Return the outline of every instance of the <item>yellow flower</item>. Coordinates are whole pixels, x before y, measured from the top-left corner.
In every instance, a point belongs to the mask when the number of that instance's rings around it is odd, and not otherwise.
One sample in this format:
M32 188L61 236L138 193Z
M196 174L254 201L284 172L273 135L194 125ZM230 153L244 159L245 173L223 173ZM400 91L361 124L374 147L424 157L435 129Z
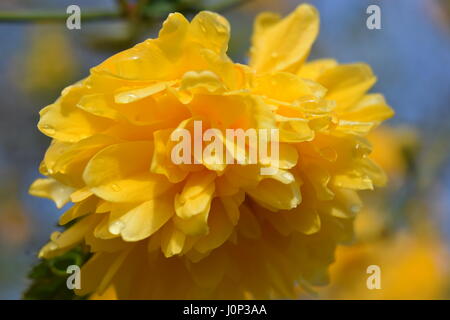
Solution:
M407 157L414 157L416 151L419 145L419 138L417 133L412 127L397 127L381 126L369 134L368 138L374 147L370 156L380 166L384 169L390 179L399 180L403 180L407 171L410 159Z
M285 19L267 12L256 19L249 66L235 63L226 54L230 31L227 20L213 12L200 12L190 23L179 13L171 14L164 23L157 39L150 39L112 57L91 70L89 77L65 89L57 102L41 110L40 130L53 139L39 170L49 178L37 180L31 187L32 194L54 199L59 208L69 201L75 203L60 219L61 225L76 219L75 224L61 234L55 233L39 255L44 258L56 256L81 243L89 246L93 256L83 267L80 294L96 293L100 295L111 286L119 299L184 298L262 298L291 297L295 295L295 282L320 284L327 282L326 269L332 261L336 243L350 239L353 219L361 204L356 191L384 183L385 177L377 165L368 158L371 148L364 135L393 113L380 94L365 94L376 81L370 67L364 64L339 65L333 59L304 63L319 31L318 12L310 5L301 5ZM174 142L169 137L178 127L192 131L195 120L201 120L204 128L229 129L279 129L279 161L275 164L263 159L254 164L212 164L204 159L198 164L175 164L170 160ZM262 176L260 168L278 164L276 174Z
M77 67L76 58L73 54L74 50L65 32L65 27L56 27L52 25L43 24L31 29L28 37L30 42L29 47L25 54L17 63L14 68L19 68L20 79L15 80L23 89L29 93L40 93L54 90L55 84L62 85L66 85L73 79L76 74ZM41 36L45 33L45 37Z
M332 285L321 292L320 297L328 299L384 299L388 300L395 299L446 299L449 278L448 265L448 253L441 240L434 235L414 232L407 233L400 233L391 238L384 238L363 242L353 247L339 246L336 255L337 263L330 268ZM366 270L369 265L379 265L381 272L381 290L368 290L366 283L368 276Z

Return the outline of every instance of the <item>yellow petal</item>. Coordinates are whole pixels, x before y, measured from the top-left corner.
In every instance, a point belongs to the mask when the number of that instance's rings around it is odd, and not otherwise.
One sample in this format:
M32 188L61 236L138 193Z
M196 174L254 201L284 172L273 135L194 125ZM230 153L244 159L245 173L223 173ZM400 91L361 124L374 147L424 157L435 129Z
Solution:
M173 145L170 140L170 136L173 131L171 128L166 130L159 130L154 133L154 149L153 156L151 164L151 172L165 175L171 183L177 183L182 181L186 178L190 171L184 170L179 166L174 164L171 158L171 152Z
M278 116L276 120L279 120L279 130L280 130L279 134L280 138L279 137L280 142L286 142L295 143L313 140L314 136L314 131L310 128L309 123L307 120L300 118L291 118Z
M222 92L226 89L220 78L215 73L208 70L203 71L189 71L184 74L181 81L181 84L178 90L179 98L182 103L186 104L192 101L194 94L205 93L213 93Z
M208 219L209 233L205 236L199 239L199 240L194 246L195 249L201 253L205 253L222 245L228 238L231 234L233 230L233 225L228 217L222 204L218 201L214 201L211 207L211 213Z
M40 119L38 125L40 131L50 137L63 141L72 142L76 142L83 139L105 130L111 124L110 120L95 116L76 107L76 105L84 90L79 84L65 89L66 93L63 92L63 96L53 104L46 107L40 111Z
M63 225L75 219L88 214L90 213L94 213L98 201L99 200L94 197L89 198L84 201L75 204L60 217L59 222L60 225Z
M99 221L99 217L95 215L90 215L78 221L72 226L61 234L55 232L52 236L51 242L44 246L39 253L39 258L49 258L54 257L60 255L68 250L72 248L82 241L87 233L93 229L98 221Z
M229 180L228 175L225 174L216 178L215 182L216 188L216 193L218 197L224 197L233 195L239 192L239 187L231 181Z
M206 187L202 193L185 201L181 200L183 198L178 194L176 195L174 204L177 216L183 219L187 219L197 215L200 215L204 213L209 211L215 188L214 182Z
M248 238L254 239L258 239L261 235L261 229L260 224L255 216L247 205L243 204L240 208L240 217L238 227L239 232L244 236Z
M388 106L384 98L381 94L367 94L352 107L346 110L346 111L341 117L348 120L365 121L375 121L380 122L390 118L394 115L394 111Z
M150 200L163 193L172 186L164 176L155 174L149 172L152 155L153 145L151 142L141 141L133 142L123 143L110 146L97 153L89 162L83 174L83 179L92 192L102 199L114 202L137 202Z
M114 101L111 95L101 94L87 94L82 96L79 102L77 103L77 107L85 111L97 116L111 119L115 120L116 119L120 119L120 115L118 111L114 107Z
M372 122L351 121L345 120L339 120L336 127L336 130L345 132L348 134L354 134L365 135L371 131L376 125L376 123Z
M103 240L108 240L116 238L120 238L119 237L118 233L116 234L111 233L109 230L111 224L110 223L110 215L111 214L103 215L103 217L102 218L95 228L93 232L93 235L97 238Z
M279 149L279 168L282 169L290 169L294 167L297 163L299 155L297 149L291 145L282 143L284 144L280 144Z
M175 198L175 209L178 216L185 219L209 211L215 188L214 180L215 174L211 172L201 172L197 173L191 173L186 182L181 194L177 194Z
M79 189L74 192L70 195L71 201L75 203L78 202L80 202L86 199L92 195L94 194L86 187L83 188Z
M195 263L188 264L188 268L196 283L198 285L202 288L215 288L218 284L223 278L227 267L227 262L225 254L217 250L209 255L205 258ZM212 269L215 272L211 272Z
M373 74L371 69L368 65L362 63L354 64L342 65L329 69L320 76L317 80L321 85L328 89L326 96L327 99L336 101L337 107L334 109L338 112L343 112L350 107L356 102L373 86L376 81L376 78Z
M315 88L306 81L291 73L283 72L276 73L269 73L257 76L254 81L254 85L253 92L257 94L281 101L290 102L303 98L321 96L326 91L323 87L321 91L318 83Z
M338 63L333 59L318 59L320 60L315 60L304 64L300 69L298 73L299 76L304 79L309 79L315 81L326 71L338 65Z
M127 257L131 249L125 250L120 254L99 252L95 254L81 269L81 284L80 289L76 289L75 291L77 295L85 295L94 291L97 291L101 296L110 284L112 279Z
M70 196L74 191L74 189L63 184L54 179L50 178L48 179L38 179L34 181L29 190L30 194L39 197L47 198L53 200L58 208L62 208L65 204L69 202Z
M241 205L245 198L245 194L242 190L241 192L233 196L229 197L221 197L220 200L224 208L224 209L233 225L237 225L240 215L239 206Z
M73 144L62 143L58 141L54 141L46 153L44 160L48 169L51 174L60 173L67 177L72 182L78 181L89 159L103 148L119 141L118 139L103 135L95 135L79 141Z
M171 224L167 224L162 231L161 236L161 249L164 254L166 258L179 254L183 249L186 237L184 233L180 231Z
M206 11L202 11L195 16L191 22L190 27L190 40L196 42L201 45L218 53L223 54L227 51L230 34L230 27L228 21L223 17L215 13Z
M277 181L273 179L265 179L260 182L256 188L246 189L246 192L256 201L262 206L270 210L275 211L281 209L291 209L296 207L301 201L301 196L300 189L297 183L294 182L287 184Z
M204 235L208 233L209 227L207 222L210 211L209 207L202 212L187 219L176 216L173 217L173 221L176 228L180 230L187 235L194 236Z
M170 13L167 19L163 23L161 30L159 32L159 36L156 41L161 49L166 53L168 58L172 61L176 61L183 53L183 49L186 38L188 33L189 27L189 22L182 14L178 13Z
M319 205L318 207L320 211L327 214L338 218L347 219L354 218L355 216L360 210L362 206L362 203L356 191L348 189L340 188L335 189L336 201L332 202L325 202Z
M96 73L105 76L109 76L116 77L120 79L138 81L146 81L163 80L173 77L173 69L167 53L159 46L157 40L150 39L140 43L130 49L121 52L111 57L91 70L91 73Z
M158 82L146 87L134 89L123 91L115 95L114 100L116 103L125 104L131 103L150 96L160 92L166 89L170 86L176 83L176 81L161 81L163 82Z
M296 231L308 235L315 233L319 231L321 226L321 221L316 209L301 205L289 211L282 211L281 213L283 217L292 228Z
M310 163L304 166L304 171L306 175L311 183L315 191L317 198L322 201L330 200L334 198L334 194L331 189L329 189L328 185L331 179L331 176L327 170L323 168L318 165Z
M294 9L296 10L285 18L277 22L274 17L265 15L256 20L255 32L252 40L252 44L250 66L254 69L261 72L266 71L288 71L293 72L304 62L308 55L312 45L316 38L319 30L319 17L316 9L309 5L303 4Z
M164 196L143 203L132 209L119 217L110 219L110 224L119 224L122 226L119 231L124 241L138 241L146 238L150 236L163 226L174 214L173 201L173 196Z
M109 239L105 239L97 238L94 232L89 232L85 237L85 242L90 248L90 252L118 252L126 249L130 247L130 242L125 242L122 238L118 237Z
M101 294L96 293L90 296L89 299L90 300L118 300L116 291L114 287L112 286L110 286L104 293L100 295Z
M335 186L345 188L360 190L373 190L373 183L371 179L367 175L363 175L359 172L354 170L353 171L349 171L340 173L333 176L331 183Z
M367 158L366 158L362 160L363 162L363 169L367 175L368 176L369 176L375 186L383 186L385 185L387 181L387 177L382 168L376 163L371 159Z

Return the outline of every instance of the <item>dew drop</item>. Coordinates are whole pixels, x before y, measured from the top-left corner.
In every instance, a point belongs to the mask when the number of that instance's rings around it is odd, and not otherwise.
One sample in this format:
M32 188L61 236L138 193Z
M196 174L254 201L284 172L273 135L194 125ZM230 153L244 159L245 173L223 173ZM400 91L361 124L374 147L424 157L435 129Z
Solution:
M116 184L112 184L111 187L113 191L117 192L121 190L120 186Z
M125 104L130 103L138 99L138 97L137 95L132 93L130 93L126 94L120 95L118 99L116 100L120 103L124 103Z
M359 205L351 205L350 207L350 211L354 214L358 213L361 209L361 206Z
M227 34L228 32L227 28L224 28L226 27L219 25L221 26L216 26L217 33L221 35Z
M56 231L52 233L50 237L51 241L55 241L61 236L61 232L57 231Z
M114 222L109 226L109 232L110 232L115 235L121 234L120 233L125 227L124 221L118 220Z
M289 183L295 180L294 176L289 172L284 172L283 174L282 172L282 177L285 182L285 183Z
M41 127L42 129L46 134L53 135L56 131L52 126L48 125L44 125Z
M55 242L53 241L49 243L48 246L48 250L53 251L58 249L59 247L59 245Z

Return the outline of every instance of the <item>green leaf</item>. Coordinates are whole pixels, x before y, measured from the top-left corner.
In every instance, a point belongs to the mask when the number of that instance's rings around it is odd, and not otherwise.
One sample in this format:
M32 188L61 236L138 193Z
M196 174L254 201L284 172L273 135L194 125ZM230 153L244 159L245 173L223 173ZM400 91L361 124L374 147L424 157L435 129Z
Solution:
M34 266L27 276L33 281L22 297L27 300L70 300L85 299L88 297L82 297L78 296L71 290L67 288L66 281L70 274L65 273L69 265L77 265L81 267L89 258L90 256L89 252L83 246L79 246L55 258L40 260L38 264Z

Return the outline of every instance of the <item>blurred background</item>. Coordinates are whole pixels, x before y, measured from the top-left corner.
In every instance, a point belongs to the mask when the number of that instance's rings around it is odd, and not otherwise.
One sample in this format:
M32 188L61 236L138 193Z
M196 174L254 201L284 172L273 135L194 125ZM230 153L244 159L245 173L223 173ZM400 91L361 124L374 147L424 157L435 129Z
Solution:
M336 262L331 267L331 285L324 288L314 288L314 292L299 292L299 297L313 299L450 299L450 293L450 74L450 0L309 0L319 10L321 17L321 31L309 58L333 57L342 63L365 62L371 65L379 80L372 91L383 93L397 115L370 136L375 145L374 157L386 170L390 178L389 186L365 196L366 206L356 221L356 239L352 246L338 248ZM88 75L89 69L115 53L147 38L156 36L162 21L168 12L181 11L190 17L199 7L221 12L230 21L232 32L229 54L235 61L246 63L254 16L258 13L267 10L286 14L303 1L293 0L202 1L174 0L128 1L102 0L2 0L0 4L0 287L0 299L19 299L29 283L26 275L37 260L36 255L39 249L48 239L64 209L58 211L52 201L28 196L28 186L39 176L38 167L50 140L37 130L38 110L54 101L64 87ZM82 13L91 15L81 22L81 30L68 30L65 23L66 9L71 4L79 5ZM366 267L373 264L381 266L381 290L368 290L366 286ZM381 30L369 30L366 26L366 9L372 3L381 7ZM18 17L10 13L32 13Z

